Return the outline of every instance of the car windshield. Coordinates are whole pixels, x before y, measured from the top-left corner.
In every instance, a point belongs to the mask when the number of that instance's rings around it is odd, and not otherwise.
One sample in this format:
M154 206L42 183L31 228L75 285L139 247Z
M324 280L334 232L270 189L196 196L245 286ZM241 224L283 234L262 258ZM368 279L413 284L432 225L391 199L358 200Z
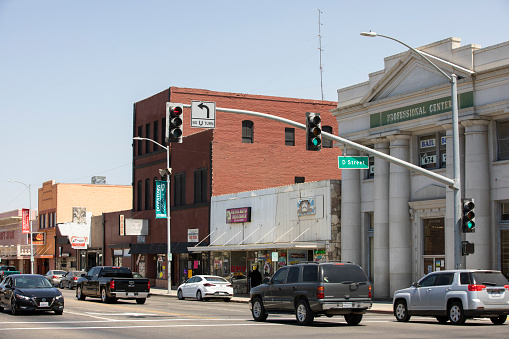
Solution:
M364 282L368 280L367 277L360 267L352 265L340 265L342 266L334 265L323 265L322 268L323 280L327 283L333 283Z
M14 280L14 287L19 288L52 288L52 286L50 282L44 277L16 277Z
M502 286L507 285L509 284L506 278L499 272L474 272L473 275L475 283L478 284L490 286Z
M219 282L229 282L223 278L219 277L216 277L208 276L204 278L208 281Z

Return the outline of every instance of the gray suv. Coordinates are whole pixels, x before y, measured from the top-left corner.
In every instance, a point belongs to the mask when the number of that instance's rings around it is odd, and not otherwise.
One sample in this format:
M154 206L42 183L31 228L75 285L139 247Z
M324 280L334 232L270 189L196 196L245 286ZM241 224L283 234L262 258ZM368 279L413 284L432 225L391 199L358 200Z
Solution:
M434 316L441 323L463 324L467 318L482 317L489 317L493 323L499 325L504 323L509 313L509 283L500 271L484 270L465 270L438 271L428 274L419 281L408 288L396 291L393 298L394 314L398 321L405 322L409 320L411 316Z
M330 317L341 314L349 325L356 325L361 322L363 314L372 306L371 295L371 287L367 276L359 266L351 263L325 262L302 262L294 265L283 267L277 271L269 282L253 288L250 292L250 307L254 321L265 321L269 313L295 313L298 325L310 325L316 317L324 315Z

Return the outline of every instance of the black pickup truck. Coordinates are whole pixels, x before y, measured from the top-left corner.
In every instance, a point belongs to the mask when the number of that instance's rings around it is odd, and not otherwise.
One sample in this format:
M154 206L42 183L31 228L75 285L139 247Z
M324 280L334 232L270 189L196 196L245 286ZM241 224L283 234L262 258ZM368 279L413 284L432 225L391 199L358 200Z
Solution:
M134 278L130 269L125 267L101 266L97 266L92 268L78 279L76 289L76 296L79 300L83 300L87 297L101 298L101 301L107 303L116 301L118 299L135 299L138 304L144 304L149 295L150 287L149 279L145 278Z

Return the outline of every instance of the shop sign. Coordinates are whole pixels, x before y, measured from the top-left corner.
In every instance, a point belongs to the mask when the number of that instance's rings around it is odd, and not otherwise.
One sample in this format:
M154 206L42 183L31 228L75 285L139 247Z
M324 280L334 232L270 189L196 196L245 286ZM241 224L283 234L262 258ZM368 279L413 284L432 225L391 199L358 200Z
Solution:
M32 235L32 241L33 245L45 245L45 233L43 232L33 232Z
M73 249L87 249L88 239L87 237L72 236L70 240L71 245Z
M156 180L155 201L155 208L156 218L167 218L166 204L167 188L167 182L165 181Z
M119 232L120 236L124 236L125 234L125 217L124 215L120 215L119 218L119 228L120 226Z
M271 255L272 253L272 258L271 258L273 262L277 262L278 260L278 252L272 252Z
M297 212L298 216L301 216L316 215L315 202L314 198L304 198L298 200Z
M198 242L199 233L199 229L188 229L188 242Z
M399 108L370 115L370 128L374 128L420 118L448 112L452 110L452 104L451 97L449 96L443 98L437 99ZM470 108L474 106L473 97L473 91L469 92L458 94L458 109Z
M251 207L243 207L241 208L227 209L226 212L226 223L236 223L251 222Z

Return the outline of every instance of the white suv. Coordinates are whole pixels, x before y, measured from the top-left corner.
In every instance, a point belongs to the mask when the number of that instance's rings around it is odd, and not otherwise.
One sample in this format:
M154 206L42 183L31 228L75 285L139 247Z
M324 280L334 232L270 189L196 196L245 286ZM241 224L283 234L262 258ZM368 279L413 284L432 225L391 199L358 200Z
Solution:
M399 322L407 322L411 316L435 316L440 323L445 323L449 321L453 324L463 324L467 318L482 317L489 317L494 324L499 325L504 323L509 313L509 283L500 271L484 270L454 270L433 272L425 276L417 283L408 288L396 291L393 298L394 315Z

